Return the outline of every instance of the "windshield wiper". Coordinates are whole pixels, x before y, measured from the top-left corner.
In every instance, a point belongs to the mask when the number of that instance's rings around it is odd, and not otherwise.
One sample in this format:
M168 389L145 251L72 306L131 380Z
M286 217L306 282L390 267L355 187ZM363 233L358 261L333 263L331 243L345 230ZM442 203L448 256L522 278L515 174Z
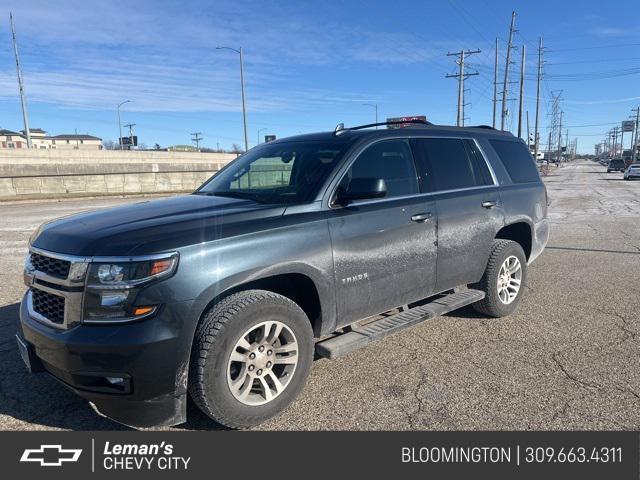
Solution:
M212 192L196 192L202 194L213 196L217 196L233 198L245 199L254 201L260 203L267 203L262 199L260 199L258 195L252 193L240 191L216 191Z

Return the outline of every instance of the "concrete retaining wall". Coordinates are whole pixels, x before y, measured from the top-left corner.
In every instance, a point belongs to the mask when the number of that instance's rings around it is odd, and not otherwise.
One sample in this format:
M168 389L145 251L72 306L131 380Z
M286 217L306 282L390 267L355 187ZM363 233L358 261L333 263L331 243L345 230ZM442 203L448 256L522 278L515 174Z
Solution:
M168 193L192 191L236 156L232 154L178 152L78 151L32 150L3 152L0 152L0 201L110 195Z

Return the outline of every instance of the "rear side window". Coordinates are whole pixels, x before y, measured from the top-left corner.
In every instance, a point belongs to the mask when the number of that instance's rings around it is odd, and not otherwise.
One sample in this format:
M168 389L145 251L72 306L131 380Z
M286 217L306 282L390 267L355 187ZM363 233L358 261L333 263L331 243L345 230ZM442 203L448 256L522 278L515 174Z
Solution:
M509 175L514 183L524 183L539 182L540 179L537 168L531 155L525 145L519 142L500 140L489 140L491 145L498 155Z
M428 191L438 191L476 187L490 184L489 172L484 173L468 141L463 139L441 138L417 139L417 146L421 153L423 166L421 173Z
M410 146L406 140L389 140L376 143L364 150L351 166L340 183L340 187L346 189L353 178L380 178L385 180L387 191L386 198L415 194L419 192L417 176Z

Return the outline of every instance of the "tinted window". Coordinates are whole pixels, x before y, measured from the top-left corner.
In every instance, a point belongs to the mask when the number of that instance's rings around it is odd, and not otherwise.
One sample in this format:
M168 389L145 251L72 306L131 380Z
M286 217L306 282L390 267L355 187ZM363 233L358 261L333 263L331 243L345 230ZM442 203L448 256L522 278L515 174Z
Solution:
M434 138L418 140L425 158L425 168L423 173L427 187L431 191L438 191L473 187L486 184L482 174L475 165L475 159L470 156L467 151L466 141L460 139Z
M514 183L520 183L539 182L540 180L537 168L531 155L526 146L522 143L514 141L496 140L489 140L491 145L498 155Z
M340 184L339 188L347 189L350 182L353 178L381 178L385 180L387 191L386 198L419 193L419 189L415 167L410 148L406 140L390 140L376 143L364 150L351 166Z
M209 195L251 199L258 202L284 204L310 202L341 158L347 145L343 143L321 142L310 142L287 142L262 145L252 149L233 162L199 189L196 193Z
M475 172L479 172L479 175L476 175L476 180L481 182L485 185L493 185L494 183L492 175L482 154L475 142L467 139L465 142L468 148L468 152L472 160Z

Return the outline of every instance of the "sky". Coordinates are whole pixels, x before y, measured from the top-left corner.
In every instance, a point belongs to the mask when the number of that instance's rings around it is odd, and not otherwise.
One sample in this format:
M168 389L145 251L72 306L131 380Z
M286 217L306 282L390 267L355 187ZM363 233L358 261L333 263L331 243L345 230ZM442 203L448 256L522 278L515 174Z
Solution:
M165 146L190 143L192 132L202 132L202 146L213 148L244 144L238 54L216 46L244 47L249 146L268 133L279 138L306 132L331 130L342 121L346 126L374 122L377 103L379 119L405 115L424 115L435 124L456 124L457 80L445 76L458 71L450 52L481 49L466 60L467 71L480 73L466 80L466 125L492 124L493 68L496 36L499 42L500 75L502 81L511 11L517 12L510 80L518 80L522 45L526 47L524 104L533 132L536 93L535 88L538 37L543 36L545 45L540 117L542 138L546 138L552 95L561 94L564 126L568 127L570 139L578 138L578 152L590 153L610 129L629 117L640 102L640 0L620 0L610 5L594 0L570 1L465 0L381 1L354 0L296 1L152 1L0 0L0 127L12 130L23 129L8 13L13 12L32 128L42 128L53 135L77 131L116 141L118 136L117 103L130 99L122 108L122 123L133 123L141 144ZM517 132L518 84L510 84L508 128Z

